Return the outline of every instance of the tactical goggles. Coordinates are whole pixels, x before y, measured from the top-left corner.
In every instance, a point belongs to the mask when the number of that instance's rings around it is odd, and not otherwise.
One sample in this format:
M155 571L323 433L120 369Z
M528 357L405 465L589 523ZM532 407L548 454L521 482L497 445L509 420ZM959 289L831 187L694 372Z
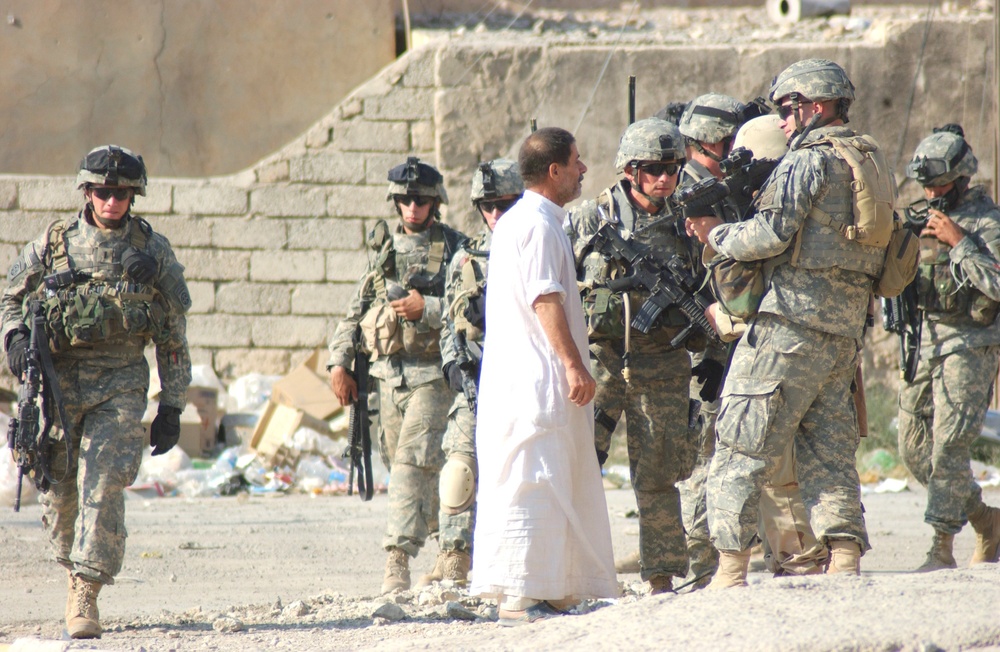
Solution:
M681 168L682 162L672 161L674 162L666 162L643 164L637 166L640 171L657 178L665 174L671 176L677 174Z
M476 202L476 205L479 210L484 213L491 213L495 210L501 213L507 212L520 198L520 196L512 198L489 200L480 200Z
M910 161L907 166L907 176L914 178L923 183L937 178L951 171L956 164L958 164L969 149L968 144L963 140L960 150L952 159L948 160L936 158L929 158L922 156L916 158Z
M394 202L399 205L408 206L414 204L418 207L423 207L433 202L434 198L426 196L416 195L394 195L393 198Z
M102 201L108 201L112 196L119 201L124 201L131 198L133 193L133 189L126 187L117 187L113 188L109 187L92 187L91 190L94 196L95 196Z

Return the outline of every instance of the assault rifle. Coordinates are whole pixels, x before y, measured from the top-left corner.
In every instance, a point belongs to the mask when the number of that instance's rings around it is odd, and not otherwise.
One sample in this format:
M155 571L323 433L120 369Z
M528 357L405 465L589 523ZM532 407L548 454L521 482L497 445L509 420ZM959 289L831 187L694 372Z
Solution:
M717 334L703 313L709 304L698 292L698 282L684 269L683 262L675 253L665 266L647 254L640 253L633 245L624 239L610 223L604 223L593 236L592 244L596 251L625 264L631 272L623 278L608 280L607 285L614 293L642 287L649 292L649 296L633 319L630 326L647 335L662 311L671 306L676 306L690 322L671 342L671 346L678 348L693 334L696 327L702 330L710 340L720 343Z
M373 499L374 483L372 475L372 443L371 439L369 405L370 366L368 354L364 350L360 324L355 329L352 339L355 352L354 369L353 375L357 385L357 397L350 407L348 427L348 446L343 455L350 460L349 466L348 495L352 495L356 471L358 493L364 502Z
M767 159L754 159L751 150L741 147L733 150L727 158L720 162L720 168L725 176L722 180L711 177L678 190L675 196L678 204L684 208L686 216L699 217L709 212L726 221L727 216L721 203L728 198L739 213L739 219L746 219L749 215L754 196L777 166L779 161Z
M919 236L920 231L924 228L930 215L929 212L932 209L944 212L947 206L946 197L939 197L930 199L919 199L903 209L906 222L906 226L912 230L914 234Z
M472 348L467 341L466 334L455 329L453 320L449 319L447 323L455 345L455 363L460 371L462 379L462 390L471 412L477 415L478 397L478 371L482 353L477 351L478 347ZM478 354L476 359L470 356L470 350Z
M57 481L50 473L48 454L49 434L53 425L51 404L57 405L66 449L67 470L71 459L72 445L70 433L66 428L67 420L61 395L55 375L45 331L46 321L44 311L39 301L30 301L29 312L31 323L29 344L26 354L26 368L19 392L17 415L10 420L7 435L7 442L18 470L14 510L19 513L23 478L28 474L39 491L47 491L49 487L64 480L68 471ZM39 409L38 402L41 397L43 409Z

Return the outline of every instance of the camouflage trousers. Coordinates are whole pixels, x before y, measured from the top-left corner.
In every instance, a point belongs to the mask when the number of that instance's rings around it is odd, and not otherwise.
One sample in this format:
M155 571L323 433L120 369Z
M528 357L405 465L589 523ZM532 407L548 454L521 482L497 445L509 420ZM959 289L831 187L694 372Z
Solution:
M686 480L677 484L680 494L683 524L686 534L686 543L689 562L688 580L713 574L718 566L718 553L711 542L708 524L705 485L715 447L718 400L710 403L701 402L701 431L696 464L690 477Z
M719 551L743 551L751 546L758 531L760 492L782 462L791 441L795 440L796 466L803 501L816 536L825 547L830 540L854 540L866 551L869 547L861 506L859 480L854 461L859 438L857 417L850 389L859 359L857 340L813 330L778 316L764 313L756 318L738 344L726 382L717 427L718 439L707 482L708 519L713 541Z
M439 503L438 496L438 478L443 462L442 441L447 422L447 414L454 395L442 378L411 388L405 386L389 387L387 383L379 382L379 421L381 458L390 472L388 494L389 502L386 532L382 542L384 548L399 547L412 557L416 555L428 537L437 535Z
M56 561L75 574L106 584L112 584L122 567L126 541L124 489L136 480L147 439L141 421L147 405L148 367L144 360L139 364L112 370L76 362L57 362L56 367L68 421L71 425L72 456L68 460L63 442L56 442L52 449L51 470L55 479L66 477L42 495L43 512L42 521L49 535Z
M627 421L627 442L631 480L638 505L641 578L646 581L655 576L685 576L688 564L680 508L680 498L676 483L690 476L697 454L698 429L689 428L690 357L684 349L661 353L632 352L631 381L627 385L621 373L622 365L620 355L605 343L591 344L592 368L598 386L593 405L601 414L595 426L595 444L598 451L608 452L614 427L624 411Z
M443 449L446 459L456 455L476 459L475 438L475 416L469 408L464 395L458 395L449 415L443 443ZM440 549L444 551L451 550L464 550L471 553L476 512L476 505L474 501L469 508L459 514L448 514L444 510L440 510L439 521L440 526L439 541Z
M982 503L981 488L973 478L970 466L970 446L980 434L992 394L992 382L986 382L997 377L1000 346L960 350L940 357L920 358L913 382L902 386L900 391L898 443L903 462L916 479L927 488L927 506L923 520L937 530L953 534L959 532L968 520L967 515Z

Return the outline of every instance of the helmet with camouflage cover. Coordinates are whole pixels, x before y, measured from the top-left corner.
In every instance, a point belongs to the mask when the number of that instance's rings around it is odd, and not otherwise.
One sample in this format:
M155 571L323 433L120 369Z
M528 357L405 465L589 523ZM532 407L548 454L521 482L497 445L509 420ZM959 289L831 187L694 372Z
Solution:
M389 185L386 199L391 200L394 195L407 195L432 197L438 199L441 204L447 204L448 200L441 173L431 165L422 162L416 157L408 157L406 162L390 169L388 176Z
M106 186L134 188L135 194L145 196L147 177L146 168L141 156L128 149L113 144L94 148L80 162L77 177L77 189L83 189L92 184Z
M706 143L717 143L733 135L743 120L742 116L746 106L735 98L719 93L707 93L692 100L683 113L679 125L680 133L691 140Z
M957 125L948 125L935 131L921 141L917 147L913 157L907 166L906 175L914 179L923 186L936 187L944 186L963 177L971 178L978 170L978 162L964 136L964 131Z
M669 121L654 117L637 121L627 127L621 138L615 161L616 172L623 173L626 167L637 161L674 161L683 162L685 158L684 140L679 129Z
M741 147L752 151L754 159L767 159L778 160L782 158L787 151L787 139L780 125L781 120L777 115L767 114L753 119L741 126L734 137L733 144L734 150Z
M473 175L471 191L471 200L474 205L481 200L489 200L512 195L522 195L525 189L524 183L519 171L518 163L509 159L499 158L488 162L481 162Z
M855 99L855 88L842 67L834 62L823 59L804 59L790 65L774 78L769 93L769 98L774 104L796 92L800 98L815 101L842 99L849 103Z

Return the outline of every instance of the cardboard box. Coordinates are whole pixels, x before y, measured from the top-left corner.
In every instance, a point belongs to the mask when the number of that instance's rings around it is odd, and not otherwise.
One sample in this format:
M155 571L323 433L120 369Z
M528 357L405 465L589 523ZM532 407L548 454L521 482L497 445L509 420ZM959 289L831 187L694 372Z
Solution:
M251 437L250 446L255 451L265 464L272 467L285 465L294 466L298 454L284 444L299 428L302 424L304 414L302 410L277 403L270 400L255 427Z
M326 422L343 409L340 403L329 384L329 375L321 361L322 350L316 349L309 358L273 385L271 399L279 404L299 409L314 421Z

